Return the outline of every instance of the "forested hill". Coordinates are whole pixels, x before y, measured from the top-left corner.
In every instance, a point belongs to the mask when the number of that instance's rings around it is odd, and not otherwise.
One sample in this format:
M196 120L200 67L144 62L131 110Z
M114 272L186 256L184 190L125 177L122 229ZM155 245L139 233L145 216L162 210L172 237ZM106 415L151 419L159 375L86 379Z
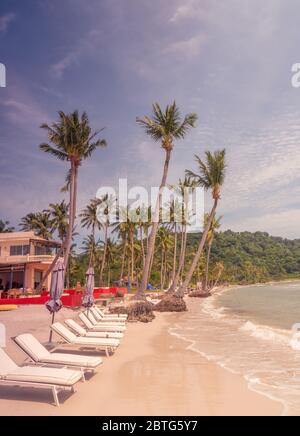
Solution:
M278 237L273 237L266 233L259 232L253 233L247 232L237 233L230 231L226 231L217 234L212 248L212 254L211 259L213 265L217 262L223 262L225 269L223 280L232 283L249 283L264 282L289 278L300 278L300 239L296 240L289 240ZM199 239L199 234L190 234L188 238L188 254L195 250Z

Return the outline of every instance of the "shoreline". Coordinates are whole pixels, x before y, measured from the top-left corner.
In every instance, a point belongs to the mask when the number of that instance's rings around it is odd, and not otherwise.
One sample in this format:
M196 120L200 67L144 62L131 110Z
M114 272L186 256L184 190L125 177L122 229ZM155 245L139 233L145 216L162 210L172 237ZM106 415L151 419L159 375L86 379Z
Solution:
M282 414L282 407L276 402L250 390L244 377L233 374L192 350L188 350L184 341L171 335L169 331L185 313L180 314L158 314L152 324L129 324L126 334L118 351L110 358L104 358L104 363L96 375L84 383L79 383L77 393L73 395L61 394L61 407L58 409L51 404L51 393L41 389L35 390L0 387L0 416L31 415L53 415L131 416L278 416ZM48 328L45 320L42 328L35 323L49 318L44 308L34 320L31 315L39 309L31 307L24 318L31 321L30 331L44 342L47 337ZM8 337L25 331L28 325L14 321L18 312L7 314ZM23 357L10 340L7 348L9 353L19 364ZM59 315L60 320L77 314L64 309ZM19 317L24 319L19 310ZM1 318L2 323L6 319Z

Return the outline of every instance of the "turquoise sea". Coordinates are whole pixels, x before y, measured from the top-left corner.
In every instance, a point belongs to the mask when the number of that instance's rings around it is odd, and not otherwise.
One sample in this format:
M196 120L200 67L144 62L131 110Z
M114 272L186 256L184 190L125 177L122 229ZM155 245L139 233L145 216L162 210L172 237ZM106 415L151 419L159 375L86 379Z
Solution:
M233 288L205 300L193 300L189 302L190 310L169 332L175 335L189 343L189 349L198 353L215 362L229 371L243 375L248 382L249 388L282 403L284 415L300 415L300 282L286 282L282 283Z

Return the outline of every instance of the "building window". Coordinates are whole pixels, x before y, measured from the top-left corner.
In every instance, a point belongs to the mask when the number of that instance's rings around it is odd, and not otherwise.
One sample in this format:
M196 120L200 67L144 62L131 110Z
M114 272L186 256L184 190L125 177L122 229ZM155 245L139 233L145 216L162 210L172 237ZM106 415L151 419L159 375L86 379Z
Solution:
M42 246L39 245L35 246L35 255L37 256L54 255L55 253L55 248L50 247L46 246Z
M10 256L25 256L30 254L30 246L28 245L21 245L17 246L11 246L10 249Z

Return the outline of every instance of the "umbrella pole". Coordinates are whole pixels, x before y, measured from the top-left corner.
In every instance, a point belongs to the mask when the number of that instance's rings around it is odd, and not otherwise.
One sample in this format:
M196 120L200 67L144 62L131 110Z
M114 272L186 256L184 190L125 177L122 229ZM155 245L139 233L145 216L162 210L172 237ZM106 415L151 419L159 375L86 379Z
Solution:
M50 330L49 343L52 343L53 332L51 328ZM55 311L52 315L52 317L51 326L54 322L55 316Z

